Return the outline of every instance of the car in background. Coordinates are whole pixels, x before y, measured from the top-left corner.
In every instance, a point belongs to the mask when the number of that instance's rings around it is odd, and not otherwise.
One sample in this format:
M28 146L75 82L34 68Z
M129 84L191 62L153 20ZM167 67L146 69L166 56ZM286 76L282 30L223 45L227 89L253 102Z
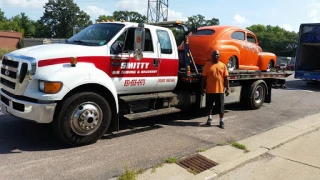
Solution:
M287 69L287 64L285 63L281 63L280 65L280 69L283 70Z
M207 61L211 59L211 55L214 50L220 50L220 61L226 64L230 72L237 69L244 70L256 70L269 71L275 67L277 58L275 54L267 52L263 52L261 47L259 45L258 40L255 34L247 29L231 26L214 25L216 26L206 26L198 28L192 32L188 34L189 47L193 57L196 65L204 65ZM184 50L184 46L183 41L179 47L179 50Z

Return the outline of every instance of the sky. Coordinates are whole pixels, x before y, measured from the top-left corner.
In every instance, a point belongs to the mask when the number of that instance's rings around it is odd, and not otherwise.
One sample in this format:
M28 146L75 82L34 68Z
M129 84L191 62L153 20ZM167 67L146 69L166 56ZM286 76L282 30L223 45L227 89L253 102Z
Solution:
M187 17L194 15L201 14L207 19L218 18L221 25L232 25L242 27L244 28L254 24L258 24L278 26L290 31L298 31L301 23L305 23L320 22L320 0L235 0L169 0L168 20L187 20ZM121 10L136 11L147 16L148 0L73 0L80 8L82 10L89 14L93 22L100 15L111 15L114 11ZM44 10L43 6L49 0L0 0L0 9L4 12L6 17L9 18L23 12L32 20L38 20L43 14Z

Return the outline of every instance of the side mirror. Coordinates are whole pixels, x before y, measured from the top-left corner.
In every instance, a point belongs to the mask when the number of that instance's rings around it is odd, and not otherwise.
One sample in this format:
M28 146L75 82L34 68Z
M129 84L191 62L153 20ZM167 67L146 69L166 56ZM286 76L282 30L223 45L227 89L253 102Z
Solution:
M139 23L139 26L136 30L135 28L134 45L134 58L137 60L141 60L143 58L143 54L142 51L144 50L145 36L145 31L143 23Z

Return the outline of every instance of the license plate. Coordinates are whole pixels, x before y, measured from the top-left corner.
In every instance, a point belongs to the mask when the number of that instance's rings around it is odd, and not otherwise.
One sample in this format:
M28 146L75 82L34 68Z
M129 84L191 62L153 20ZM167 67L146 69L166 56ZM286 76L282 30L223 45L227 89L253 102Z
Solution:
M7 107L3 104L1 104L1 111L3 114L7 114Z

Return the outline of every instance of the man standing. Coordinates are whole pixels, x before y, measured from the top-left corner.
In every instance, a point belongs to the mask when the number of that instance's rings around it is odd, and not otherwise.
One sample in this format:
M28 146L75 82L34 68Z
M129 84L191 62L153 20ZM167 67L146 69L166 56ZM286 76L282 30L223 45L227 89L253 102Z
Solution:
M212 115L213 103L215 103L215 108L216 113L219 113L220 119L220 128L224 129L224 119L223 121L224 113L224 94L225 92L227 97L229 94L229 89L228 72L227 68L225 64L219 61L220 55L219 51L215 50L212 54L212 58L210 62L207 63L204 67L202 74L203 78L202 79L202 94L203 96L205 92L206 94L206 107L208 114L208 119L206 123L206 125L211 125L212 119Z

